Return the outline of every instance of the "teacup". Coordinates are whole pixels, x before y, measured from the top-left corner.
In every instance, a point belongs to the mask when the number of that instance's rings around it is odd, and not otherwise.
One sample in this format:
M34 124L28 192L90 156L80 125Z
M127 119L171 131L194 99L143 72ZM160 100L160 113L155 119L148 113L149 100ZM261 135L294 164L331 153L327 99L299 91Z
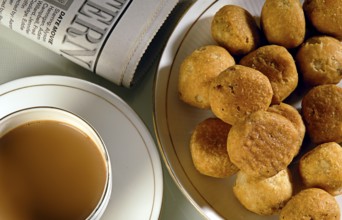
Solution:
M0 119L0 191L2 195L0 199L0 219L80 219L95 220L100 219L105 210L111 195L112 178L109 154L103 141L98 133L90 124L80 117L70 112L61 109L50 107L34 107L14 112Z

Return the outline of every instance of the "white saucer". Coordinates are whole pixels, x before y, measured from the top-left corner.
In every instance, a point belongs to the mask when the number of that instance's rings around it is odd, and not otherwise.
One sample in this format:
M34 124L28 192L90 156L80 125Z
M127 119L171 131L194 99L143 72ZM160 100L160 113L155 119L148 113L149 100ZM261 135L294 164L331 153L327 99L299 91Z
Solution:
M61 108L78 115L87 121L98 131L106 145L111 158L113 183L112 194L109 203L105 212L101 219L105 220L122 219L128 220L133 219L158 219L161 207L163 191L163 175L159 155L153 139L148 130L140 119L132 109L123 101L117 96L105 89L89 82L70 77L56 76L37 76L17 80L4 84L0 86L0 118L12 112L29 107L40 106L49 106Z
M249 11L258 23L260 16L261 10L265 0L202 0L195 2L183 16L172 33L166 45L161 57L155 80L154 95L154 116L155 130L159 145L161 154L169 173L185 196L204 217L210 219L249 220L275 220L279 219L279 215L265 216L261 216L253 213L244 208L236 198L233 192L233 187L235 184L235 177L219 179L206 176L199 173L195 167L192 160L189 146L191 134L196 125L205 119L214 116L210 110L205 110L192 107L186 104L179 99L178 87L178 79L179 69L182 61L196 49L202 46L207 45L217 44L212 38L210 30L212 19L216 12L225 5L237 5L242 7ZM299 109L301 107L301 97L297 96L297 92L293 93L288 103ZM342 194L336 198L340 206L342 213ZM338 85L342 88L342 80ZM298 95L304 95L300 91Z

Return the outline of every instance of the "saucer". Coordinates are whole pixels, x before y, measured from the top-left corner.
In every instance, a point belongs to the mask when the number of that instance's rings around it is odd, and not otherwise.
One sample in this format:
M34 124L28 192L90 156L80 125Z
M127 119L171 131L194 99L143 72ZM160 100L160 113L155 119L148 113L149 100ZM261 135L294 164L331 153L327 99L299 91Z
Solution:
M157 148L153 139L148 130L136 113L120 98L106 89L86 81L74 78L62 76L36 76L19 79L0 85L0 118L19 110L32 107L39 107L48 106L63 109L78 115L92 125L100 135L104 142L108 150L111 161L112 175L112 190L110 199L107 207L101 219L105 220L120 219L158 219L161 207L163 191L163 177L160 159Z
M210 219L249 220L275 220L279 219L279 215L266 216L262 216L252 213L242 206L235 196L233 191L236 175L228 178L214 178L203 175L198 172L193 163L189 146L191 135L196 125L210 117L214 117L212 111L195 108L186 104L179 99L178 86L178 76L181 64L186 57L191 54L194 50L206 45L218 45L213 39L210 31L212 19L217 11L222 7L226 5L237 5L249 11L259 24L261 10L265 0L253 0L249 1L241 0L203 0L201 1L196 1L183 16L172 33L166 45L161 57L155 79L154 92L154 121L156 136L165 165L174 181L185 196L204 217ZM301 96L305 93L296 91L286 101L297 109L301 108ZM342 195L336 197L342 212ZM337 85L342 87L342 81Z

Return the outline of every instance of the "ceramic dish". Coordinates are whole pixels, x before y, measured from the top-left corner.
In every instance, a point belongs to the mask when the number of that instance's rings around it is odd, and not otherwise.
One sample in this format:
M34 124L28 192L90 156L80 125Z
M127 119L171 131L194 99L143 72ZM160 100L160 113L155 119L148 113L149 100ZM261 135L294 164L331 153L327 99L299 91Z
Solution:
M182 18L171 36L163 53L161 58L157 75L155 80L154 115L156 132L163 158L168 168L171 175L181 190L197 209L206 217L212 219L245 220L272 220L278 219L278 216L271 216L267 217L259 216L248 211L240 204L234 196L232 189L234 182L234 177L223 179L216 179L199 174L192 163L189 147L189 142L192 131L198 123L212 115L210 111L196 109L185 104L179 100L177 87L179 66L183 59L198 47L209 44L217 44L211 39L210 29L211 21L213 16L223 5L230 4L239 5L246 9L255 17L258 23L262 6L264 2L263 0L246 1L240 0L222 0L218 1L204 0L195 3ZM300 108L300 99L294 98L290 101L296 108ZM342 208L342 201L341 197L337 197L340 205Z
M162 201L163 189L163 178L161 165L159 155L153 139L144 124L132 109L123 101L119 97L97 85L81 80L74 78L59 76L38 76L25 78L6 83L0 86L0 118L19 110L34 107L54 107L66 110L82 118L94 127L100 135L108 149L112 167L112 190L108 205L101 219L105 220L120 219L142 219L157 220L159 216Z

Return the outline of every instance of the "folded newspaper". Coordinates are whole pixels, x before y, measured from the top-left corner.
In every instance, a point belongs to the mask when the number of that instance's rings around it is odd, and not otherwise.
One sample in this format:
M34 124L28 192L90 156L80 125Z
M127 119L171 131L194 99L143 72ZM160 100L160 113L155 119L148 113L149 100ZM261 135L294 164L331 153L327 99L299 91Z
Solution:
M129 87L133 84L137 67L149 44L172 10L178 2L178 0L0 0L0 24L4 25L16 32L18 32L78 64L107 79L119 85Z

